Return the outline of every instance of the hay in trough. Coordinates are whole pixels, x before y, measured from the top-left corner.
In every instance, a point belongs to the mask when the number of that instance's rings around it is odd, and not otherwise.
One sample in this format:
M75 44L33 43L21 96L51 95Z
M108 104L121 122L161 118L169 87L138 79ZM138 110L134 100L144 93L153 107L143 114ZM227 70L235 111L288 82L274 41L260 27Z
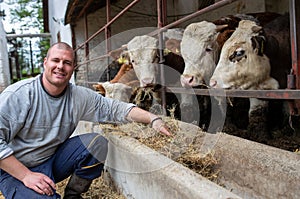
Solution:
M156 132L148 126L140 123L130 123L122 125L112 125L110 124L100 125L106 136L110 134L116 134L120 135L133 137L143 144L154 150L187 167L195 172L212 181L217 183L218 175L219 171L215 169L218 161L214 155L213 151L205 155L201 154L200 149L201 143L205 134L201 129L193 125L183 123L177 120L170 117L163 117L168 126L173 134L173 137L166 136Z

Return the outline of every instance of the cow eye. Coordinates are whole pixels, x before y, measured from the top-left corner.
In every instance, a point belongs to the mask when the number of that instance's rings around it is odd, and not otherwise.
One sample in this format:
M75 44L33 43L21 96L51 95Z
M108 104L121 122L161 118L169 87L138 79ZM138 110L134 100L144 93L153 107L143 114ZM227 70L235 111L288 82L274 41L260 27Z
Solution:
M243 57L247 58L247 56L245 54L245 50L239 50L235 51L232 55L229 56L229 60L232 62L239 62Z
M134 60L131 60L131 63L134 63Z
M208 47L204 50L206 50L206 52L210 52L214 50L210 47Z
M243 50L238 51L236 52L236 56L238 56L239 57L244 55L245 53L245 51Z

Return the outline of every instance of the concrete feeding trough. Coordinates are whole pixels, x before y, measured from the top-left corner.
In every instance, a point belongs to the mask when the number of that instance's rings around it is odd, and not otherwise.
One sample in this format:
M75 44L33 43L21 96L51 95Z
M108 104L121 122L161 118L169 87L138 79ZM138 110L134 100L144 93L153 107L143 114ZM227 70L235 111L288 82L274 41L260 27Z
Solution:
M109 140L109 151L106 163L106 168L113 181L116 186L123 194L127 198L193 198L261 198L300 198L299 186L300 174L300 154L287 151L228 135L223 133L211 134L205 133L201 147L203 152L213 150L218 162L216 166L219 171L218 184L212 182L189 169L141 143L137 140L131 137L111 134L108 138ZM184 132L188 134L192 132L191 128L198 128L196 126L180 122L182 129L188 126L188 131Z

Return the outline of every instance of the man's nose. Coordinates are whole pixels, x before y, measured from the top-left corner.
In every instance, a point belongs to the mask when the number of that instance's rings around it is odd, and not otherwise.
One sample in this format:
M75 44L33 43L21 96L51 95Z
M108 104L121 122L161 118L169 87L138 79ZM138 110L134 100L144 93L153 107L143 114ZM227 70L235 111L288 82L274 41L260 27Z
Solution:
M57 63L57 68L62 69L63 67L63 62L61 61Z

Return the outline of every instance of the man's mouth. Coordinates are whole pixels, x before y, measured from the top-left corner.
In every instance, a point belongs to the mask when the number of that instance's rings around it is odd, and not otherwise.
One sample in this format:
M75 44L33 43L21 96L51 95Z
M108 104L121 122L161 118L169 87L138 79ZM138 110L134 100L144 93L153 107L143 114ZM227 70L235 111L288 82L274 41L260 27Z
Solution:
M52 72L58 77L65 77L67 75L64 73L56 72Z

